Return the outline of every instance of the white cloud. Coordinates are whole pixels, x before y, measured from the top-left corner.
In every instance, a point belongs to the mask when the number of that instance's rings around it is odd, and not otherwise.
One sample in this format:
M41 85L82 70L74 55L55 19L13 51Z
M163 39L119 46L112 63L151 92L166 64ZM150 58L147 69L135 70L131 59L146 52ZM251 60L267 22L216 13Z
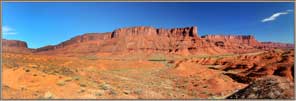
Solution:
M276 18L282 15L290 14L288 13L293 11L291 10L287 10L283 12L280 12L276 13L269 17L262 20L260 21L262 22L266 22L276 20Z
M292 12L294 10L288 9L290 10L285 10L288 12Z
M5 35L15 35L16 33L13 28L6 26L2 26L2 34Z

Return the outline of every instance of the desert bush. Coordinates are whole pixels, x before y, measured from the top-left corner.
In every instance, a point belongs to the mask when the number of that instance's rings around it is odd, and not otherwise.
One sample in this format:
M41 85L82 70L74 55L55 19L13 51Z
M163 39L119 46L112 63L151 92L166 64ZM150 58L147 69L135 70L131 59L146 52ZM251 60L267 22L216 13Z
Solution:
M26 69L25 72L30 72L30 70L28 69Z
M100 85L100 88L104 90L109 90L111 87L107 84L104 83Z
M44 73L56 75L57 74L69 76L74 74L73 70L72 72L70 68L69 70L69 67L57 66L49 65L49 66L43 69L43 71Z
M78 84L82 87L86 87L88 85L84 82L81 82Z
M76 76L72 77L72 79L76 80L80 80L80 76Z

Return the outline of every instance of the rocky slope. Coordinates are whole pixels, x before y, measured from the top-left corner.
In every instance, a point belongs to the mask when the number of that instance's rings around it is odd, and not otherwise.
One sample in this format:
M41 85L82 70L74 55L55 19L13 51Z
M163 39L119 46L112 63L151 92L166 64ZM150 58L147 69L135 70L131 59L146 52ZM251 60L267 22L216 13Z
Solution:
M268 77L264 77L253 82L248 86L246 88L242 89L228 97L226 98L231 99L294 99L294 83L290 81L289 81L285 78L274 76L266 76Z
M249 83L249 82L261 77L273 75L284 77L291 81L295 80L294 79L294 50L292 49L290 50L273 50L264 52L260 52L248 54L235 55L223 56L215 56L200 58L187 59L176 61L172 61L177 67L181 64L183 64L194 63L202 65L208 65L210 69L211 68L216 70L220 70L225 72L225 75L227 75L237 81L243 83Z

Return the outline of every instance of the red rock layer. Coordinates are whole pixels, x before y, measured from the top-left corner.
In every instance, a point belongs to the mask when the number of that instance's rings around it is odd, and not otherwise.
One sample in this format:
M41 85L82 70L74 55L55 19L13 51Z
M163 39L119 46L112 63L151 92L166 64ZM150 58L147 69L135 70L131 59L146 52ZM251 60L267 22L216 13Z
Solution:
M50 46L39 48L34 52L43 53L68 53L75 52L73 53L90 52L94 52L92 53L99 52L120 53L125 52L123 53L144 52L148 53L157 52L169 53L184 54L190 54L190 51L196 50L200 42L203 41L198 38L197 27L191 27L171 29L156 29L152 27L133 27L129 28L124 28L116 30L111 33L103 33L99 34L99 33L86 34L79 36L73 38L69 40L55 46Z
M31 51L31 49L29 49L26 42L17 40L10 40L2 39L2 52L6 52L19 53L30 53Z
M140 26L140 27L121 28L116 30L112 32L100 33L88 33L83 35L77 36L69 40L63 42L57 45L51 45L39 48L34 50L33 52L39 54L51 54L72 55L83 54L81 55L90 54L99 54L103 53L120 54L120 55L125 54L141 53L148 54L154 53L177 54L181 55L200 54L214 54L237 53L242 53L259 51L263 49L268 49L271 47L276 47L285 48L286 46L290 47L292 45L283 45L279 43L261 43L256 40L253 36L249 35L209 35L198 37L197 27L193 26L193 27L178 28L168 29L156 29L158 28ZM4 44L8 46L27 47L26 44L19 42L13 42L10 44Z
M261 42L260 46L258 48L264 49L273 48L294 48L294 44L285 43L273 42Z
M103 53L124 54L128 54L132 53L141 52L148 54L152 53L159 52L167 54L178 54L182 55L197 54L213 54L236 53L240 53L245 52L256 51L258 50L253 48L253 45L258 43L253 36L216 36L212 35L206 36L202 38L198 37L197 27L191 27L168 29L158 29L151 27L145 27L136 27L124 28L118 29L110 33L98 33L86 34L79 36L73 38L58 45L54 46L49 46L40 48L35 52L42 53L50 54L87 53Z
M27 43L23 41L15 40L10 40L2 39L2 46L5 47L12 47L23 48L27 48Z
M224 43L224 46L228 46L229 47L237 45L238 46L243 45L254 46L259 44L259 42L253 37L255 36L249 35L205 35L207 36L202 36L202 38L210 41L216 42L217 46L222 46L223 44L219 43L220 42L224 42Z

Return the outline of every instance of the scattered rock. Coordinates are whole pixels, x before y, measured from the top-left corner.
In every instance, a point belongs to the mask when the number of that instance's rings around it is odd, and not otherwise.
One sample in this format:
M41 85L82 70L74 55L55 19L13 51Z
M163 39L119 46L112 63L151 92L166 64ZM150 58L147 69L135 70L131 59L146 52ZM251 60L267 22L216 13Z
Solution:
M266 76L255 81L245 88L240 90L226 98L230 99L294 99L294 84L286 78L275 76Z

